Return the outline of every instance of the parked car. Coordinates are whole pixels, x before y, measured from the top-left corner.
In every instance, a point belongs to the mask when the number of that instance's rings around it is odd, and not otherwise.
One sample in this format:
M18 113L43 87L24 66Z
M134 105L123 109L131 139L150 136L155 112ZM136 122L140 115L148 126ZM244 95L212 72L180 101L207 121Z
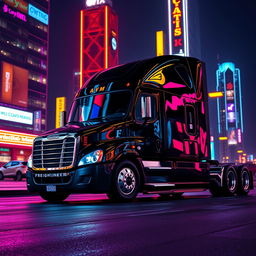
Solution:
M27 169L27 162L23 161L10 161L0 168L0 180L2 180L5 178L14 178L14 180L21 181L24 176L25 178L25 176Z

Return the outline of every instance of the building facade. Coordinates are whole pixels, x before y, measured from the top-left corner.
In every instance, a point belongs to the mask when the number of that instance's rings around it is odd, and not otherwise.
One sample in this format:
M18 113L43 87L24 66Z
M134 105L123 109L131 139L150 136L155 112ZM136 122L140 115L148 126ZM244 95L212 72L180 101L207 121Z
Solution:
M93 75L98 72L118 64L118 53L119 49L118 38L118 17L115 13L112 7L112 2L109 0L87 0L85 9L81 11L80 16L80 20L81 24L80 27L81 31L80 42L80 86Z
M23 161L27 159L31 152L32 142L35 136L46 130L47 90L48 54L48 30L49 18L48 14L49 8L49 0L0 0L0 88L1 92L0 97L0 163L7 162L11 160L19 160Z
M217 85L216 90L222 92L224 96L217 99L218 130L219 142L219 160L222 162L232 162L239 161L239 152L241 152L243 148L243 133L244 129L243 120L242 97L241 85L240 70L236 67L234 63L230 62L227 62L220 64L216 74Z

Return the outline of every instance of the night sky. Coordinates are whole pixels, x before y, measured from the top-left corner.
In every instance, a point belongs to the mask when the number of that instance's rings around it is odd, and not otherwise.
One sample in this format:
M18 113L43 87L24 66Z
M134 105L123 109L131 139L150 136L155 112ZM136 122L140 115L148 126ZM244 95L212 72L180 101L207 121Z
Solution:
M241 80L242 84L245 131L244 137L247 153L254 153L256 156L256 134L255 130L256 122L255 78L256 42L256 28L255 24L256 10L256 1L222 0L198 0L199 4L199 11L201 51L201 59L207 64L208 87L209 91L214 91L216 86L216 76L217 62L233 61L241 71ZM55 112L55 98L61 96L67 96L69 106L74 94L73 83L73 73L79 70L79 11L85 6L85 0L51 0L50 21L49 71L49 111L48 129L54 128ZM167 0L113 0L113 6L119 17L119 48L120 64L136 60L155 56L155 32L158 30L163 30L167 33ZM214 101L210 102L211 120L211 127L214 133L216 127L216 106Z

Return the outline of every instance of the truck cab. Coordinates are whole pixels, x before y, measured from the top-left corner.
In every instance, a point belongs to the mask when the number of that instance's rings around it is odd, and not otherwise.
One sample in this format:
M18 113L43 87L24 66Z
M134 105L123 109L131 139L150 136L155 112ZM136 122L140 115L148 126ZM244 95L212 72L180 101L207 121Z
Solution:
M204 63L194 58L174 56L162 56L154 58L135 62L119 66L97 73L77 92L66 123L63 127L49 131L38 137L34 140L32 156L28 164L27 185L29 191L39 193L46 201L63 201L73 192L86 193L106 193L111 199L124 200L130 200L135 198L139 192L148 193L156 193L162 195L179 195L187 191L199 191L209 189L212 178L218 179L223 168L218 166L211 172L207 92Z

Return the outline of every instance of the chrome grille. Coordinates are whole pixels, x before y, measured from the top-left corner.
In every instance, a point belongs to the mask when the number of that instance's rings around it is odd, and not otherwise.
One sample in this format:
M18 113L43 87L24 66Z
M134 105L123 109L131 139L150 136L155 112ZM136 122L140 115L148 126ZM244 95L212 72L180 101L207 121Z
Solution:
M33 147L33 166L36 168L47 168L45 169L54 168L59 168L68 167L73 165L73 161L75 148L75 138L73 137L66 137L62 139L52 139L48 140L47 138L43 138L36 140L35 141Z

